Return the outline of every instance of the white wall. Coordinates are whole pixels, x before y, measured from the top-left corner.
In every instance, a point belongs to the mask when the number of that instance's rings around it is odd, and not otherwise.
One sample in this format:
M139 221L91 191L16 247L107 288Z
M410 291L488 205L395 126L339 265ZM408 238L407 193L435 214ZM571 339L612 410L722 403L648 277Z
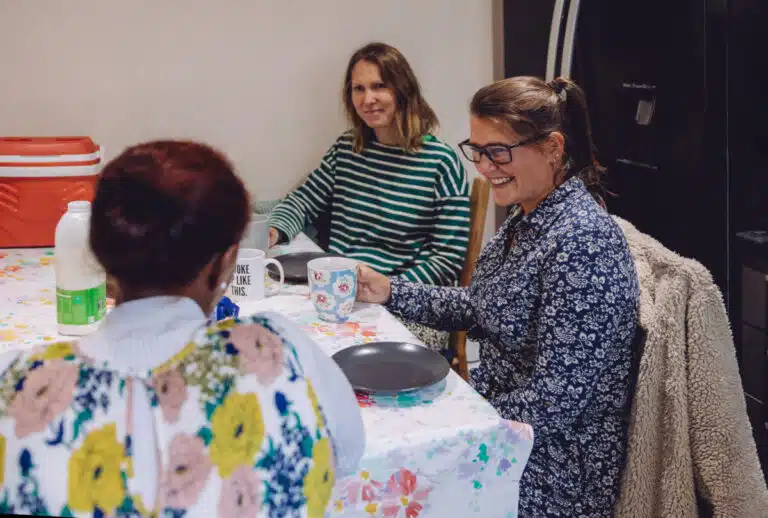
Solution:
M346 61L354 49L371 40L382 40L399 48L409 60L442 124L441 136L454 145L468 135L467 103L475 90L494 79L492 0L221 0L96 0L40 1L0 0L0 131L0 135L90 135L105 146L109 157L130 143L160 137L185 137L205 140L228 152L257 199L269 200L286 194L314 167L329 144L345 128L339 96Z

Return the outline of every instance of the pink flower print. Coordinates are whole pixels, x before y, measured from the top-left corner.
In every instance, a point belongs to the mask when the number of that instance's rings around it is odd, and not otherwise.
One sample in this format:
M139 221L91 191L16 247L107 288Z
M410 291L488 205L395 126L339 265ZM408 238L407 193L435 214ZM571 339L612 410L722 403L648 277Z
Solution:
M351 294L354 284L355 280L353 276L349 275L344 275L339 277L334 285L333 290L336 295L343 297L349 296Z
M165 505L173 508L184 509L196 503L204 487L212 468L212 463L206 454L203 440L197 436L181 434L174 437L170 443L169 450L168 466L161 481Z
M218 514L220 518L249 518L258 515L262 497L260 491L261 481L250 465L243 465L238 468L227 478L223 482L218 507Z
M404 510L406 518L417 518L420 512L423 508L429 493L432 488L418 488L416 475L405 468L402 468L392 475L387 483L382 504L382 516L389 518L393 518L399 516L400 510Z
M327 286L330 282L330 274L327 272L319 270L311 270L311 278L314 285L321 286Z
M186 383L180 372L175 368L152 375L153 377L152 382L163 417L167 422L172 424L178 421L181 408L186 401L188 396Z
M23 438L33 433L40 432L68 407L72 401L79 374L79 367L75 364L58 359L47 361L42 365L28 372L20 388L15 394L7 412L9 416L15 419L15 433L18 438Z
M231 332L230 337L235 348L239 351L241 368L246 372L255 374L261 384L265 386L271 385L283 371L284 365L284 347L280 338L261 325L253 324L236 326Z
M315 306L319 311L328 311L332 310L335 304L334 300L330 297L324 292L316 292L312 294L312 298Z
M343 498L352 506L356 505L359 500L370 504L380 502L380 493L385 484L371 479L370 473L364 470L353 476L347 477L340 482L339 487L339 491Z

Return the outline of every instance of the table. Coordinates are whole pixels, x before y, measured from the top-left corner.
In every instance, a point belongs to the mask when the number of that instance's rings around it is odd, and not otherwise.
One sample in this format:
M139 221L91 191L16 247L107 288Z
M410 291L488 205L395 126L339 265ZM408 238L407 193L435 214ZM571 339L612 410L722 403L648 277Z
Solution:
M335 517L440 518L459 517L508 518L517 516L519 481L531 451L534 433L529 425L502 420L491 406L453 371L443 382L421 391L396 396L360 398L366 434L366 449L358 471L337 481L329 514ZM0 250L0 352L28 347L38 342L51 342L60 338L56 333L53 253L50 249ZM394 317L379 305L357 304L350 321L344 324L328 324L317 319L305 286L287 286L278 294L259 302L241 304L241 316L267 309L281 312L298 323L328 355L351 345L377 340L420 342ZM292 243L275 247L268 255L277 257L288 252L317 250L317 246L301 233Z

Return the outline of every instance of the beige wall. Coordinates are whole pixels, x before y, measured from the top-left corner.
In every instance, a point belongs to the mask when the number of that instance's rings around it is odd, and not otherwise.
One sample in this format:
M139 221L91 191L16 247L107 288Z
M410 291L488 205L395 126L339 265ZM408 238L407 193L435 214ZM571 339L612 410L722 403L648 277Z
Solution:
M441 136L454 145L468 134L467 102L474 91L494 78L493 16L496 0L221 0L92 0L42 1L0 0L0 135L87 134L105 146L109 157L128 144L157 137L187 137L205 140L219 146L232 157L256 198L267 200L286 194L316 165L323 152L344 127L338 92L347 58L356 47L371 40L382 40L399 47L410 61L442 123Z

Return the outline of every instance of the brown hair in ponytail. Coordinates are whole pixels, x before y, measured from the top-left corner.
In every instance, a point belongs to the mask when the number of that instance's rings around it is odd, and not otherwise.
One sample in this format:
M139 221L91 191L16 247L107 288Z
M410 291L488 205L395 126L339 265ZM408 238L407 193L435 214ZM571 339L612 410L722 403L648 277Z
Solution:
M591 131L585 94L578 85L566 78L559 77L548 83L538 78L526 76L519 76L498 81L479 90L472 99L470 109L472 115L508 124L512 130L523 138L529 138L558 131L564 135L565 145L562 167L565 173L565 179L578 175L596 200L602 203L601 176L605 169L597 162Z

